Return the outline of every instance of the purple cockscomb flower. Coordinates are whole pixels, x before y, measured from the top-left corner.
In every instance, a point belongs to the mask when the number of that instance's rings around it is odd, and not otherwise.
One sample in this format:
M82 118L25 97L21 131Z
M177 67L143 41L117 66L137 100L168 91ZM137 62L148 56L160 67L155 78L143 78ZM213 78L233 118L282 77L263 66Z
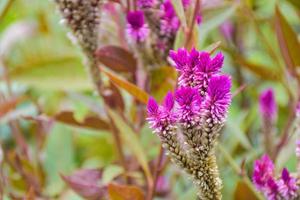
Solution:
M188 87L182 87L176 91L175 96L176 101L179 105L179 108L178 113L180 113L180 121L185 122L191 121L189 122L191 122L195 120L195 117L199 116L200 109L201 103L201 97L196 89L195 89Z
M218 173L214 151L217 138L224 123L231 99L231 92L230 94L231 82L230 77L225 75L219 75L223 62L223 56L220 52L212 59L208 53L204 52L200 52L195 49L188 51L182 48L177 51L170 51L170 57L174 62L175 67L180 73L178 80L178 88L175 92L175 103L172 93L168 93L161 107L151 97L148 103L148 120L151 126L160 138L163 146L168 152L172 160L192 176L199 191L199 195L200 199L221 199L221 182Z
M264 119L273 123L277 116L277 105L275 100L274 91L270 88L261 93L259 100L260 111L263 118Z
M285 199L294 199L297 195L297 191L299 188L296 183L296 179L293 177L291 177L289 172L285 167L282 171L281 177L277 184L278 184L278 187L280 195Z
M256 187L259 191L264 191L267 186L268 180L273 177L274 173L274 165L272 161L269 157L268 155L264 155L260 160L256 160L254 166L254 170L252 178L254 183Z
M187 86L194 87L198 89L202 96L204 96L208 85L209 79L215 74L219 73L224 61L224 57L222 53L218 53L212 60L208 52L200 52L193 48L189 53L186 49L182 48L177 51L171 51L169 55L171 59L175 62L175 68L180 72L179 83L180 86Z
M176 33L179 28L180 24L179 18L177 16L174 8L170 0L166 0L161 6L162 14L161 12L160 28L161 34L167 37Z
M132 39L133 39L134 42L141 42L145 41L148 36L150 32L148 27L144 20L144 15L142 11L132 11L127 14L127 29L126 29L128 37Z
M231 85L231 81L230 77L225 75L220 75L222 76L215 76L211 78L208 87L207 93L207 97L205 101L205 109L209 111L211 115L214 122L223 122L225 119L229 106L231 102L231 91L230 93Z

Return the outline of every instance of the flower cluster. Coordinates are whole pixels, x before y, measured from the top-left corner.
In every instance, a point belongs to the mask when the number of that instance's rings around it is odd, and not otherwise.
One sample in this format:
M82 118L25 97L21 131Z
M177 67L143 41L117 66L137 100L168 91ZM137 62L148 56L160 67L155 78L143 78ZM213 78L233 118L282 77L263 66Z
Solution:
M154 57L163 58L162 60L166 60L169 50L173 47L175 39L181 23L179 18L176 13L172 0L164 0L160 1L154 0L138 0L136 5L138 10L131 12L127 13L127 22L126 31L129 38L137 43L141 46L145 41L149 41L150 45L152 48L151 50ZM183 7L185 12L189 12L191 7L193 2L189 0L182 0ZM197 16L197 22L201 22L201 16L199 13ZM149 38L149 40L145 39Z
M179 29L180 23L179 19L176 14L174 7L170 0L165 0L161 2L152 0L137 0L137 6L140 10L129 12L127 15L127 26L126 31L129 37L130 37L137 42L144 42L149 35L150 29L156 37L157 41L156 46L164 47L168 44L162 44L162 38L166 43L170 38L174 38L178 29ZM144 20L144 16L146 16L147 22ZM149 22L150 28L148 25Z
M220 52L213 58L206 52L198 52L197 50L193 49L189 52L184 49L180 49L177 51L171 51L170 56L176 65L176 69L180 72L179 83L180 85L193 87L198 89L201 95L204 96L207 90L209 81L211 77L219 73L221 68L223 64L224 57Z
M253 177L252 175L253 182L258 190L262 192L268 200L292 200L300 198L298 191L299 187L296 182L296 178L292 176L286 168L283 169L280 177L276 178L274 170L274 165L271 159L267 155L263 155L260 159L255 161L254 168Z
M219 74L225 57L219 52L213 59L208 52L200 52L195 49L188 51L182 48L177 51L171 51L170 56L180 74L178 81L178 87L174 93L170 92L167 94L162 105L158 105L154 99L150 98L148 104L148 120L152 129L160 137L164 147L168 150L173 161L181 167L192 176L199 191L199 197L202 199L221 199L221 181L219 177L214 152L214 147L221 128L223 126L229 106L231 102L231 80L229 76ZM184 141L178 139L183 137Z

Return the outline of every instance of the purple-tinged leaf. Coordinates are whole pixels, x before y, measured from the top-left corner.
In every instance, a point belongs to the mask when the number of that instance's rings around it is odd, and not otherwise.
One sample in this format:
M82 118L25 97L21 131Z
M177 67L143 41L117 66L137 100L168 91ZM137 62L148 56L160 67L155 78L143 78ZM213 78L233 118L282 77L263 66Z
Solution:
M79 195L89 200L99 200L106 196L107 190L105 186L100 186L99 184L99 180L100 180L102 176L102 172L100 170L94 169L83 169L76 172L72 175L68 176L61 175L66 184L70 187Z
M96 56L100 62L107 66L109 68L117 72L135 72L137 63L135 59L131 53L124 49L120 47L110 45L112 46L105 46L101 48L96 51Z

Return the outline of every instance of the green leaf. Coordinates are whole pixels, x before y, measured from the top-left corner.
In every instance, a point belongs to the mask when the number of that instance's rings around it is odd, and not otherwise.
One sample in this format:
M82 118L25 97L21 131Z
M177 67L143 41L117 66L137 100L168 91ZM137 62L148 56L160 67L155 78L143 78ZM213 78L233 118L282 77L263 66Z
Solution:
M6 65L9 66L9 74L12 79L13 80L33 88L53 90L84 90L92 88L90 82L82 64L82 60L77 51L72 47L62 41L57 40L53 40L53 38L45 37L38 37L29 39L14 46L5 58Z
M64 187L64 183L60 177L60 173L70 173L74 168L74 149L72 139L72 135L71 130L64 126L60 124L55 124L52 131L50 132L47 140L45 146L45 158L44 167L46 174L47 179L46 190L49 195L55 195L60 193Z
M251 145L251 144L248 139L244 132L243 132L239 126L241 120L237 120L239 121L238 123L236 119L235 120L231 119L230 120L230 115L228 121L227 119L226 128L228 133L232 133L239 141L242 146L248 150L252 148Z
M121 167L117 165L110 165L104 168L103 173L101 181L103 185L106 185L112 181L117 177L123 173L124 171L125 170Z
M184 28L180 28L177 32L174 44L174 49L176 50L183 46L184 46L185 36L183 29Z
M137 136L137 134L132 130L130 126L128 126L126 122L114 111L109 109L108 112L115 124L121 135L121 137L124 142L127 146L127 147L131 149L132 153L134 154L136 158L139 162L145 173L148 181L152 181L152 177L147 161L146 155Z
M275 26L278 40L280 47L281 52L283 56L285 62L292 75L297 76L300 78L299 74L297 74L300 67L300 44L296 34L288 23L287 21L280 11L279 7L277 5L275 15Z
M187 23L184 10L183 5L181 0L172 0L172 3L175 9L176 13L179 18L182 25L184 29L187 27Z
M199 32L199 36L201 43L203 43L208 33L214 29L218 27L225 21L230 17L233 15L236 10L237 7L236 4L231 4L233 5L227 6L219 10L217 14L215 12L214 14L211 12L212 17L208 18L210 19L204 18L203 22L199 27L200 31Z

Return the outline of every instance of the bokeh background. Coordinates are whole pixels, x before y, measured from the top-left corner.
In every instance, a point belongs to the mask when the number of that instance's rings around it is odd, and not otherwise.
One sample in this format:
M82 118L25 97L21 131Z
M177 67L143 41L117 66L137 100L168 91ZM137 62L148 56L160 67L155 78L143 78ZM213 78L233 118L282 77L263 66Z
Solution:
M83 199L80 189L76 190L78 179L93 179L99 191L106 190L102 186L122 178L125 174L132 179L132 183L143 189L145 180L142 168L144 162L149 163L150 170L160 150L160 143L138 111L144 106L118 84L113 84L105 74L102 78L107 86L107 101L97 96L83 62L84 57L80 50L70 39L68 29L60 23L60 16L53 1L43 0L0 0L0 7L0 176L1 195L5 199L61 199L76 200ZM201 8L202 22L197 28L194 44L198 49L211 49L217 46L225 55L224 71L232 76L234 97L227 121L220 138L217 150L218 164L224 185L223 190L223 199L257 199L250 182L253 163L264 151L262 139L262 122L258 107L258 99L261 91L270 87L274 89L278 110L274 141L278 141L290 120L289 117L293 111L292 104L297 100L300 60L299 36L300 30L300 4L298 0L256 0L224 1L220 0L208 1L203 0ZM183 200L196 198L196 193L191 181L173 165L166 161L160 180L158 199L174 199ZM115 17L104 12L101 15L99 47L114 45L128 49L120 35L125 26L125 14L120 11ZM174 87L176 80L176 71L167 65L151 71L151 87L150 94L159 100ZM280 169L285 166L292 171L296 170L295 136L282 148L276 161L276 167ZM120 136L125 161L128 165L126 170L122 165L104 105L104 101L110 102L114 108L113 117ZM127 67L112 68L104 63L103 67L113 72L118 77L133 83L131 71ZM81 178L72 176L77 169L97 169L97 171L84 171ZM294 63L291 67L283 56L286 51ZM174 48L181 47L180 34L178 34ZM116 17L121 24L115 24ZM125 64L132 64L127 60Z

